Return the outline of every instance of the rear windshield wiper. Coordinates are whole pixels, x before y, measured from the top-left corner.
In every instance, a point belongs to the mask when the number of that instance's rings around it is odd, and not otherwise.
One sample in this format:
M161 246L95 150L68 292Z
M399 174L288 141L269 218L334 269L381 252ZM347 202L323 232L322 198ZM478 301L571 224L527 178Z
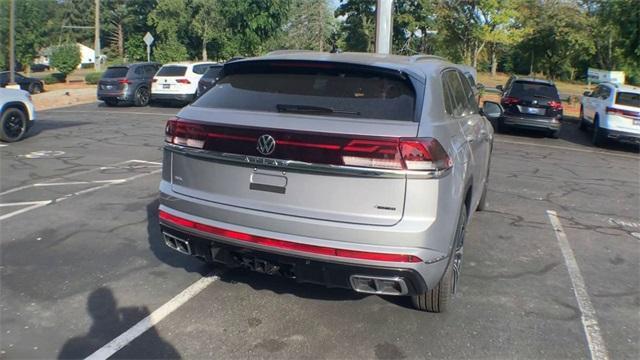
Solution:
M276 107L279 112L299 113L306 114L336 114L359 115L362 113L355 111L351 111L338 109L334 109L326 107L313 106L305 105L283 104L277 104Z

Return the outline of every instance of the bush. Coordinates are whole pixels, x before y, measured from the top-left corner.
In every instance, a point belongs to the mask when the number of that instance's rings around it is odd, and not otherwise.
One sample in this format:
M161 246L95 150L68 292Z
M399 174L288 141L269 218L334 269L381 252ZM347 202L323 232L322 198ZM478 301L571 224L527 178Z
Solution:
M102 72L92 72L94 73L90 73L85 76L85 83L88 84L97 84L102 75Z
M72 43L68 43L62 45L55 48L52 53L50 58L50 62L51 66L55 68L66 77L70 73L75 70L80 63L81 59L80 51L77 45Z
M53 73L46 76L41 80L43 80L45 84L51 84L60 83L65 81L65 75L61 73Z

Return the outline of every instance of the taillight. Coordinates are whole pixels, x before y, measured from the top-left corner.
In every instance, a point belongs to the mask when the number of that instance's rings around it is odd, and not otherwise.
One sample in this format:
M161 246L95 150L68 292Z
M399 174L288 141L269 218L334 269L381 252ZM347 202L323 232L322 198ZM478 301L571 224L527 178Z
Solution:
M176 82L182 84L191 84L190 80L186 79L177 79Z
M640 117L640 112L631 111L610 107L606 107L606 112L607 114L624 116L633 118L637 118Z
M519 103L520 101L520 99L515 97L509 96L507 96L501 99L502 106L503 105L514 105Z
M251 128L239 128L200 124L173 117L167 122L165 132L165 141L173 144L219 152L297 161L314 164L397 170L428 171L440 171L450 169L454 163L437 139L429 138L350 137L337 135L270 130ZM275 141L275 149L267 156L259 153L257 146L259 137L269 134Z
M547 104L554 110L559 111L563 110L563 107L561 102L557 101L549 101Z
M119 79L118 82L120 84L131 84L131 81L127 79Z

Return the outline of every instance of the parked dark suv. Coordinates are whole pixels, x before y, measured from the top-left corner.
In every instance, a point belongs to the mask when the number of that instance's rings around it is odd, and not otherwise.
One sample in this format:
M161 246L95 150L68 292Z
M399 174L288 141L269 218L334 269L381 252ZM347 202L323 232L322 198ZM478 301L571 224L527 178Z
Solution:
M161 66L157 63L146 62L121 65L111 66L105 71L98 83L97 92L98 99L104 101L107 106L114 106L121 102L135 105L136 106L145 106L149 103L151 84L154 75Z
M16 72L15 75L15 82L19 85L21 90L27 91L31 94L38 94L44 90L44 85L42 81L38 79L34 78L26 77L21 74ZM9 82L9 71L2 71L0 74L0 87L5 87Z
M550 137L557 138L560 131L563 108L557 89L553 82L546 80L529 78L511 77L504 88L499 85L497 89L503 91L501 103L504 109L504 114L498 121L497 128L498 132L503 132L510 127L517 127L548 132Z
M223 65L221 64L217 65L213 65L205 72L201 78L198 83L198 87L196 93L196 98L198 98L212 87L218 79L221 69L222 71Z

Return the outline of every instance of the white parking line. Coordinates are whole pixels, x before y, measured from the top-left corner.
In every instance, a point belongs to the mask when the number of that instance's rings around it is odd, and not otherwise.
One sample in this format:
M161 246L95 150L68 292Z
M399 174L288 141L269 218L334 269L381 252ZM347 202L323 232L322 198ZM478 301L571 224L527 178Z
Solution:
M581 319L590 351L591 359L598 360L608 360L608 354L602 337L594 308L587 292L585 283L571 247L556 212L552 210L547 210L547 214L555 233L570 276L575 296L577 300L581 314Z
M45 206L51 203L51 200L44 201L22 202L12 203L8 203L0 204L0 207L21 206L27 205L31 205L9 213L0 216L0 220L8 219L9 218L40 207Z
M188 301L197 295L212 283L220 278L216 275L212 275L203 278L197 281L142 320L89 356L86 359L96 360L101 359L107 359L132 341L157 324L166 317Z
M516 141L501 139L495 139L494 142L497 143L502 143L520 145L524 145L536 147L540 148L540 147L556 149L563 150L567 150L579 152L600 154L604 155L608 155L626 158L634 159L639 160L640 156L636 155L636 156L618 153L609 151L597 150L584 149L573 147L552 145L536 143L528 142Z

